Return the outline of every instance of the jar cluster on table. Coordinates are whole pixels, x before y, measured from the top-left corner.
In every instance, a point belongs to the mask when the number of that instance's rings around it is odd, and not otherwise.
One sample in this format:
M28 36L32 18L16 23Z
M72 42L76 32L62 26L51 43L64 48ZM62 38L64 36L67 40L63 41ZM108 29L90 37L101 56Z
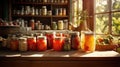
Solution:
M45 33L40 33L29 35L23 35L19 36L13 35L8 35L8 38L4 39L3 38L2 44L2 48L6 48L13 51L45 51L51 49L55 50L56 51L63 51L78 50L80 47L80 36L79 32L64 33L56 32L47 32Z

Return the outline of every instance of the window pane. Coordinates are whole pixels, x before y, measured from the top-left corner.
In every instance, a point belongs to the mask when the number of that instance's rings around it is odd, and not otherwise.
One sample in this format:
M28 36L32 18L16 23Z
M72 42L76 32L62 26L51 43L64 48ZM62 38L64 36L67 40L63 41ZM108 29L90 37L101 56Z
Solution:
M112 33L115 34L120 34L120 12L115 12L117 13L112 13Z
M109 23L108 18L109 18L108 14L100 14L95 16L97 17L95 18L96 20L95 29L96 33L100 34L104 34L108 33L108 27Z
M120 10L120 0L112 0L112 10Z
M104 12L108 12L109 8L108 7L108 1L110 0L96 0L96 6L95 7L96 13Z

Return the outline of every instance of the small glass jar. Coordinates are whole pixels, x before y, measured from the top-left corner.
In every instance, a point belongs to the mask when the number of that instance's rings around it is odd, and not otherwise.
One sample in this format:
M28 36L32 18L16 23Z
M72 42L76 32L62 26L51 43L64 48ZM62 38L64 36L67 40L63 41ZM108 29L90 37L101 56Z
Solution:
M47 0L43 0L43 3L47 3Z
M31 19L29 25L32 29L33 30L34 30L35 24L35 23L34 19Z
M57 30L57 26L56 22L52 22L52 28L53 30Z
M63 30L64 26L63 22L64 21L60 20L58 22L58 30Z
M18 50L19 45L18 38L14 35L13 35L11 40L10 41L10 49L14 51Z
M37 50L39 51L43 51L47 50L47 40L46 36L39 36L38 35L36 44L37 46Z
M19 39L19 51L27 51L27 38L21 37Z
M66 8L63 8L62 11L62 15L65 16L66 16Z
M50 11L52 10L48 11L48 15L51 16L52 15L52 11Z

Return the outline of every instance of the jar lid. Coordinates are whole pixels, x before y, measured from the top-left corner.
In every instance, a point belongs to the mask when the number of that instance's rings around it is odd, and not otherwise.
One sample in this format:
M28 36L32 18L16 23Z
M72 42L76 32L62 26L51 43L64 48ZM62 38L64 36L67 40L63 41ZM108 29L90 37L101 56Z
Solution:
M38 36L37 39L47 39L46 36Z

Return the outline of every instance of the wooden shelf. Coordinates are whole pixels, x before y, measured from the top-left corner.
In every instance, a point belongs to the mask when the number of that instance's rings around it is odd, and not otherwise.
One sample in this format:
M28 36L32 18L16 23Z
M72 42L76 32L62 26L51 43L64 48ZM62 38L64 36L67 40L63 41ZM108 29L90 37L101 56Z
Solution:
M57 21L56 22L60 20L63 20L68 19L69 22L70 16L69 18L70 14L70 9L69 4L70 6L70 0L68 0L68 3L48 3L38 2L40 3L36 2L28 2L22 1L24 2L13 0L11 0L10 16L11 19L10 20L12 21L20 18L24 20L29 22L29 20L34 19L35 21L38 20L42 22L40 23L43 23L45 25L49 25L50 26L53 21ZM38 15L18 15L17 16L17 12L18 10L20 14L23 9L25 14L25 10L27 10L27 7L28 5L30 10L33 6L34 8L34 12L35 12L37 8L38 10ZM52 15L48 15L44 16L43 15L39 15L40 13L40 8L42 11L42 6L46 6L47 12L50 11L52 12ZM61 15L63 12L63 10L60 11L61 8L66 9L66 11L65 9L66 15L64 16L56 16L56 11L57 13L56 9L60 9L58 11L58 15L61 11ZM14 12L15 10L16 12ZM30 12L28 13L30 14Z
M21 5L19 4L24 5L32 5L30 4L35 5L68 5L68 3L36 3L26 2L28 3L24 2L17 2L12 4L16 4Z

